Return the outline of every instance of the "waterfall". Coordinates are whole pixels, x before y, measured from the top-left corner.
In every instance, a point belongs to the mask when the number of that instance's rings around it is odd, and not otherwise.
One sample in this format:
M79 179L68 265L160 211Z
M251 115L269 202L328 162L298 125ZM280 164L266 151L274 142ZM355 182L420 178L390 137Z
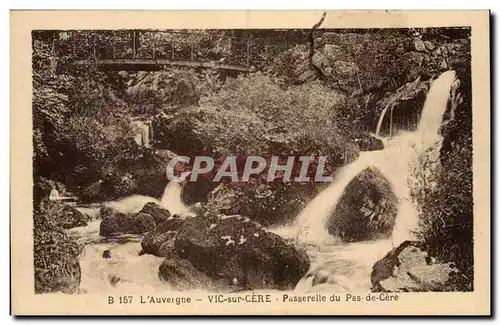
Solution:
M389 107L390 106L387 106L382 110L381 115L378 121L375 134L377 136L379 136L383 121Z
M150 143L151 131L152 127L150 127L151 122L135 121L133 121L132 124L137 130L134 138L136 143L147 148L150 148Z
M185 213L189 210L182 201L183 184L190 172L183 172L179 178L170 181L167 185L164 191L160 204L163 208L167 209L171 214L179 214Z
M381 151L362 152L356 161L345 167L335 176L331 185L310 202L296 218L293 231L298 239L307 242L321 243L332 238L325 229L326 224L337 203L350 181L364 169L371 166L378 168L384 175L390 183L395 194L399 201L398 213L392 236L393 245L397 245L403 241L412 238L412 231L416 228L418 221L417 215L410 199L407 183L410 163L416 154L416 149L433 144L439 137L438 131L442 123L443 116L446 110L451 88L456 79L454 71L448 71L443 73L433 82L426 98L418 128L416 132L401 132L386 143L385 149ZM376 130L379 131L382 119L387 109L387 106L382 113Z
M457 83L456 74L452 69L441 74L433 83L427 95L425 103L421 115L417 130L421 140L426 144L431 144L431 141L439 140L439 130L441 126L444 114L447 108L447 103L450 96L450 91L456 81Z

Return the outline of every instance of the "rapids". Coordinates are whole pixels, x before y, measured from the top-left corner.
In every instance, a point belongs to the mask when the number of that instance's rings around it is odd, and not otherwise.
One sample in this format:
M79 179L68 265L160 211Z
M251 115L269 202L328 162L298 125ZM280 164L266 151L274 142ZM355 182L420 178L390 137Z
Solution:
M403 241L412 238L412 232L418 225L417 214L410 200L407 182L410 166L418 150L433 145L440 145L439 131L450 95L450 91L456 80L455 71L447 71L440 75L432 84L426 99L416 132L395 131L392 137L382 138L385 146L384 150L367 152L362 152L356 161L345 167L336 174L332 183L306 206L297 216L293 224L269 229L285 238L289 238L299 247L305 249L311 260L311 270L297 285L295 290L300 292L335 291L368 292L371 286L370 275L374 263ZM122 236L106 239L99 237L99 220L94 220L86 227L70 229L70 232L86 245L80 259L82 273L81 292L96 293L117 291L125 293L167 291L172 289L158 278L158 269L163 259L146 254L139 257L140 245L140 236ZM377 167L386 176L399 200L398 214L391 238L383 240L345 243L329 234L325 228L325 224L349 182L364 169L371 166ZM124 213L137 213L146 202L156 202L173 213L186 213L188 210L181 200L184 174L178 181L173 181L168 184L161 200L137 195L104 204ZM313 279L312 275L326 279L323 284L313 286ZM110 259L103 259L104 250L109 250L112 255ZM384 110L377 125L381 125L385 114Z

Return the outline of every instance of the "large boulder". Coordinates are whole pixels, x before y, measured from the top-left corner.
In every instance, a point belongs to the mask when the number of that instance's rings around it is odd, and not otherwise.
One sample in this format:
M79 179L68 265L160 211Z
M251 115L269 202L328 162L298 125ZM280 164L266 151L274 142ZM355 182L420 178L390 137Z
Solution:
M386 256L374 264L371 276L372 290L377 292L417 292L440 291L454 291L455 285L460 278L460 273L453 263L439 263L427 253L423 244L416 241L405 241L399 246L390 251Z
M334 210L327 222L327 228L330 234L334 235L347 242L386 238L392 233L398 209L398 200L393 191L389 182L378 169L371 167L364 170L351 180L351 182L347 185Z
M148 214L152 216L156 224L159 224L170 219L171 215L169 211L163 208L159 205L153 202L150 202L146 204L140 212L143 213Z
M278 235L268 232L259 224L241 216L221 217L199 217L186 220L177 235L174 243L176 252L178 256L189 261L195 268L212 278L218 280L223 280L247 289L271 288L285 290L292 290L309 268L309 260L305 252L297 250L294 246L288 244Z
M101 221L99 234L102 236L111 236L125 234L143 234L150 231L154 229L156 225L154 219L150 214L140 212L136 214L115 213L105 218Z
M142 250L140 254L150 254L161 257L165 257L169 255L174 249L174 241L180 229L184 222L184 220L176 216L175 216L170 219L161 223L154 229L146 234L143 238L141 242Z

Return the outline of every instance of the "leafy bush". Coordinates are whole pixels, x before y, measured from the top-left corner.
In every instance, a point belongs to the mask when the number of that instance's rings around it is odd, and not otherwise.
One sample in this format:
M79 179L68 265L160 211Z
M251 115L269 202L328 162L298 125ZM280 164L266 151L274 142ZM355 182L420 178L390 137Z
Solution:
M337 123L335 118L337 107L343 104L343 96L316 83L288 88L280 88L281 81L265 75L257 73L244 77L228 80L219 92L202 102L200 113L195 129L200 138L213 146L213 152L216 157L224 157L228 155L258 155L266 157L274 156L307 155L317 154L329 156L338 167L354 160L358 154L357 148L349 139L348 134L349 126Z
M34 217L34 228L33 228L35 287L35 293L57 292L72 293L77 291L79 286L81 277L80 268L78 257L82 250L82 246L66 235L64 231L55 221L58 221L57 215L63 213L63 207L59 204L43 204L40 210L35 210Z
M151 72L140 72L133 76L131 85L128 89L126 99L129 104L134 115L155 115L161 112L172 113L183 107L198 106L200 100L220 88L219 74L212 70L207 70L200 72L186 68L167 68L163 71Z

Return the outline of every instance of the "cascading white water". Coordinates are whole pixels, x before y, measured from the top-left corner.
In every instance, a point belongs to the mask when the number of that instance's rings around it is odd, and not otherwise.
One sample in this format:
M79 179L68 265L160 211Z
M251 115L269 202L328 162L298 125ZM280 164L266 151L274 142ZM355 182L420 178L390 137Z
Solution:
M331 185L310 202L297 217L292 227L272 229L278 234L296 239L299 244L310 245L309 254L312 258L311 272L317 274L325 273L329 275L328 285L336 290L370 289L370 273L374 262L381 258L392 248L406 240L413 239L413 231L418 227L418 216L410 198L407 182L411 162L421 149L434 145L441 139L439 131L456 76L454 71L448 71L441 74L432 84L425 101L420 121L416 132L400 132L395 136L384 141L385 146L384 150L378 151L362 152L356 161L345 167L335 176ZM367 167L377 167L389 182L399 202L396 222L390 239L355 243L342 243L327 232L326 227L327 221L347 186L354 177ZM305 277L297 286L296 290L305 291L315 291L311 288L312 277ZM381 116L377 128L378 132L383 117ZM387 107L382 114L386 115Z
M150 134L151 128L148 124L151 122L145 123L141 121L134 121L132 122L133 126L137 129L134 139L138 145L143 146L147 148L150 148Z
M375 134L376 136L380 136L380 132L382 125L384 119L386 114L389 107L390 106L387 106L382 110L381 115L378 121Z
M127 214L130 213L136 213L140 211L146 203L152 202L157 204L161 203L157 199L147 196L137 195L133 195L116 201L112 201L104 203L103 205L111 208L116 211Z
M181 214L185 213L189 210L182 201L183 182L190 174L190 172L184 172L177 178L170 181L167 185L164 191L160 204L163 208L167 209L170 213L175 214Z
M438 132L442 122L443 116L446 110L451 88L455 80L455 71L447 71L433 82L426 99L422 112L422 116L416 132L404 132L386 142L386 148L381 151L374 151L362 152L356 161L345 167L335 176L331 185L314 199L296 218L296 227L304 233L298 237L307 238L307 233L317 242L329 236L325 229L326 221L349 182L364 169L371 166L378 168L384 174L391 184L394 191L401 203L399 208L400 212L396 222L395 235L405 232L409 237L410 228L415 226L415 214L409 202L408 191L406 184L408 173L409 164L415 152L416 146L429 145L439 138Z
M417 133L419 135L419 139L426 145L431 145L433 142L441 140L438 132L443 121L443 116L446 111L451 89L460 81L456 78L456 74L453 70L449 70L440 75L433 83L427 95L425 104L421 114L418 126Z

